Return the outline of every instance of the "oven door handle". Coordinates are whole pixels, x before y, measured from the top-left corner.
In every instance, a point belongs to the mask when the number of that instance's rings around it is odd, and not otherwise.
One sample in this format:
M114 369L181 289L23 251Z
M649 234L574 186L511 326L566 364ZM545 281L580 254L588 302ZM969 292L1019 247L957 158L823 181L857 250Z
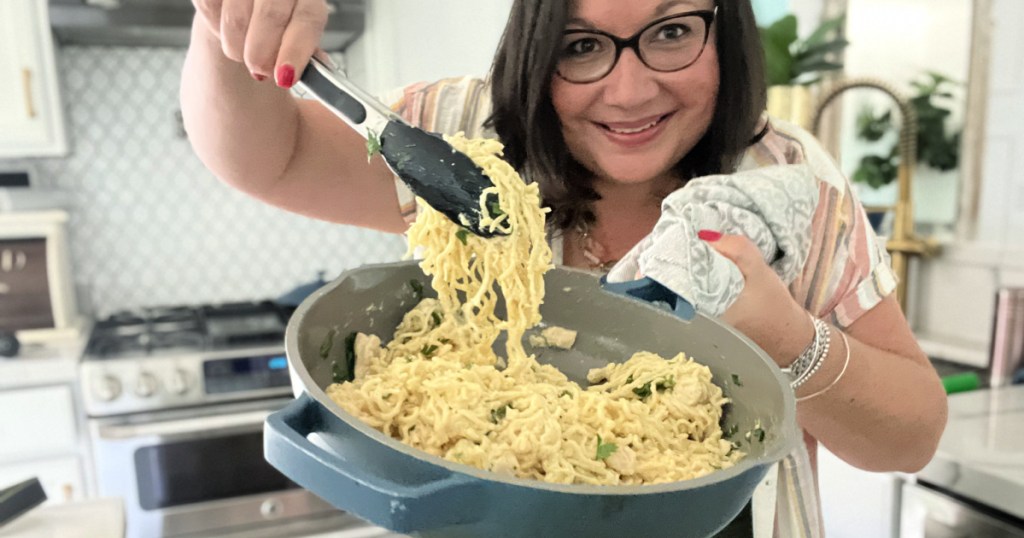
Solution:
M259 410L225 415L195 417L147 423L131 424L112 424L100 426L98 432L100 438L106 440L123 440L147 437L157 437L170 439L194 436L197 432L247 430L258 431L260 426L270 413L270 410Z
M378 525L403 534L437 529L477 521L483 516L486 502L482 481L430 461L431 456L415 457L409 451L400 451L385 445L388 439L368 426L358 429L304 392L297 399L268 417L264 430L265 456L268 462L292 480L338 508Z

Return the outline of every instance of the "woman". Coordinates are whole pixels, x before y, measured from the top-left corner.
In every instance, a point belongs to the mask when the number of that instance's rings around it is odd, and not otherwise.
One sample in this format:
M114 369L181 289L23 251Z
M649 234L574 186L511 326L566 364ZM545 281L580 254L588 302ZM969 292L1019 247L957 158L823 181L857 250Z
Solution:
M527 177L540 183L548 206L556 255L565 265L603 270L612 265L635 263L634 247L651 232L660 217L662 199L696 177L780 164L808 166L819 180L820 194L811 229L811 252L799 277L785 284L747 238L704 229L699 235L739 268L746 285L722 317L757 342L780 366L789 367L797 357L817 355L817 370L797 388L798 418L813 456L817 441L850 464L866 470L916 472L932 457L946 420L945 394L934 370L916 342L892 292L896 286L886 259L847 183L813 140L796 128L764 119L765 95L761 48L748 0L696 0L516 0L495 60L489 88L469 78L407 88L395 107L410 121L434 131L466 130L471 136L492 132L481 125L490 112L490 128L506 145L506 158ZM405 192L378 158L367 164L364 140L314 102L294 100L286 91L314 51L326 17L321 0L195 0L198 10L182 84L183 111L192 143L207 166L224 181L267 202L313 217L401 234L413 209ZM810 345L822 334L811 318L828 320L827 350ZM458 106L437 108L439 94Z

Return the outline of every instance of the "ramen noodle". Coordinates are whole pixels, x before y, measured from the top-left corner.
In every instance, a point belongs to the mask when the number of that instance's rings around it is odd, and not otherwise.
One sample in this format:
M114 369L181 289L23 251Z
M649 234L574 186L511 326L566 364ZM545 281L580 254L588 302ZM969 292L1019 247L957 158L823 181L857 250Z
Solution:
M419 200L422 210L409 231L410 252L422 255L421 266L439 297L423 299L405 315L388 342L373 334L356 334L352 344L356 359L353 380L329 386L326 393L346 411L388 435L418 449L446 459L513 476L565 484L636 485L691 479L732 465L744 455L725 436L719 424L726 399L706 367L681 354L669 359L642 351L624 361L590 371L588 387L581 387L552 366L540 364L522 348L524 332L541 322L540 309L544 294L543 274L551 268L551 251L545 239L545 214L536 182L527 185L501 156L502 146L496 140L467 139L458 134L447 141L471 157L495 183L480 199L481 226L508 233L488 239L478 237ZM504 359L494 352L492 345L503 331L507 336ZM548 331L559 341L550 345L571 345L573 335ZM497 315L500 290L507 316Z

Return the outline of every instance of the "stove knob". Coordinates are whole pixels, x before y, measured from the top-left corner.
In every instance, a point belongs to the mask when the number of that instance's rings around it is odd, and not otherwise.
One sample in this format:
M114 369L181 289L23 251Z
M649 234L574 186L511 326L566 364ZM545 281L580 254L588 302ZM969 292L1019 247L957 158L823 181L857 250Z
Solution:
M184 370L178 369L173 372L168 380L168 389L172 394L183 395L189 391L190 387L189 374Z
M112 375L106 375L99 379L94 389L95 396L102 401L108 402L113 400L120 396L122 386L118 378Z
M145 372L140 373L136 383L135 392L137 396L144 398L152 396L157 390L157 379L152 374Z

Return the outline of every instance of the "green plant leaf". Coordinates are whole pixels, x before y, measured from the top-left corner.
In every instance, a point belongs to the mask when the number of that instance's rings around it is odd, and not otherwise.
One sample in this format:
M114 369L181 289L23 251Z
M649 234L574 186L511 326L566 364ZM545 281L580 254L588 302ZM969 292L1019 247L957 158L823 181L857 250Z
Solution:
M788 49L798 40L798 25L797 18L792 13L781 18L767 28L766 31L768 38L774 43Z
M823 57L828 54L844 50L850 43L845 38L837 38L836 40L812 46L809 46L803 50L801 56L808 57L812 57L816 56Z

